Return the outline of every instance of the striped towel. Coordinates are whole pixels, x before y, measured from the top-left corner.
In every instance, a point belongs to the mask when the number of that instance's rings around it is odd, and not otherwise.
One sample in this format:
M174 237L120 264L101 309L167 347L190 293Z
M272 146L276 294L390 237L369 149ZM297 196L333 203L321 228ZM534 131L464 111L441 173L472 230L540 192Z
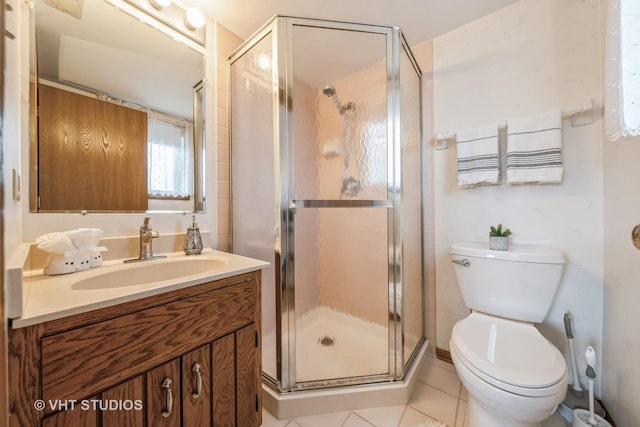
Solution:
M470 187L481 184L490 185L500 184L499 158L498 151L498 126L494 124L462 130L457 132L457 141L458 187Z
M558 183L562 181L563 172L561 138L562 114L561 110L555 110L546 113L508 121L507 164L507 183Z

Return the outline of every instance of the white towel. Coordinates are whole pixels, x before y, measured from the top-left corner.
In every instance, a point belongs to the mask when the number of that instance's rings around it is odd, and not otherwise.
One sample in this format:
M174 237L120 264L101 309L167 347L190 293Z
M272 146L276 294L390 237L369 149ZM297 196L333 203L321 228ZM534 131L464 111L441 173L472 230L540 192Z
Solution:
M73 273L77 270L75 266L75 256L68 256L62 255L50 254L43 268L43 273L46 275L56 275Z
M103 232L101 229L93 228L81 228L63 232L72 242L77 249L88 248L96 246L99 242Z
M36 239L37 247L42 250L49 253L61 255L70 251L75 251L76 248L72 242L66 234L61 232L53 232L40 236Z
M109 250L105 247L99 246L101 247L93 247L89 248L89 252L91 257L90 260L90 267L93 268L101 266L103 262L103 258L100 252L107 251Z
M563 172L561 138L562 113L560 109L524 118L508 120L507 165L507 182L512 183L558 183L562 181Z
M461 187L468 187L483 184L494 185L500 183L499 159L498 136L498 126L496 124L477 127L458 131L456 135L457 142L458 174L458 185Z

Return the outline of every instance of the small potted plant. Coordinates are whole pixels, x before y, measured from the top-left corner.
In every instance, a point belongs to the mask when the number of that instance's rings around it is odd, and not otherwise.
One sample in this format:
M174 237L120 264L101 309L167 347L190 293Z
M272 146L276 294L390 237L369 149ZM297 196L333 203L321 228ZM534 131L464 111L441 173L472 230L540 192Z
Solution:
M499 224L497 227L491 226L490 230L489 239L489 248L492 250L500 250L504 251L508 250L509 240L509 236L513 233L506 227L503 231L502 224Z

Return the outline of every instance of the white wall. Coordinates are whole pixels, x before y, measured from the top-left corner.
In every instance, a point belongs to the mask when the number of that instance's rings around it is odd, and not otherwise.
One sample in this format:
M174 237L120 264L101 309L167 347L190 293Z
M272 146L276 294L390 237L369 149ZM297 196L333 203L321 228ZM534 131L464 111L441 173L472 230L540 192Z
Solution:
M632 245L630 237L633 227L640 223L640 199L637 186L640 181L640 136L629 140L612 142L604 140L604 276L605 280L604 297L604 350L603 361L603 395L606 407L618 426L640 426L640 406L638 405L640 393L640 336L637 329L640 324L640 252Z
M490 225L502 223L513 230L512 243L529 243L561 249L566 255L567 262L555 302L540 329L568 358L568 347L563 328L563 315L568 309L573 313L580 373L584 379L584 350L588 344L602 352L602 298L603 292L601 111L602 76L601 53L601 2L597 0L522 0L434 40L434 117L436 133L499 122L514 118L580 104L583 100L594 99L597 106L594 124L573 128L569 119L564 121L562 130L565 173L563 183L556 185L503 185L468 189L457 189L455 147L434 153L435 191L437 347L448 350L452 326L468 314L457 285L449 251L451 243L465 240L486 241Z

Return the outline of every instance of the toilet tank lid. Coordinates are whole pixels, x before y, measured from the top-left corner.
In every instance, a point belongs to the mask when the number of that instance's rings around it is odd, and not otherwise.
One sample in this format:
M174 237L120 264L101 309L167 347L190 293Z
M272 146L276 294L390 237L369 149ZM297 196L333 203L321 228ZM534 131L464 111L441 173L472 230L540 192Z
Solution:
M487 242L462 242L451 245L451 251L453 255L492 259L504 260L521 262L540 263L563 264L565 262L563 253L556 249L543 247L522 245L510 245L508 251L489 250Z

